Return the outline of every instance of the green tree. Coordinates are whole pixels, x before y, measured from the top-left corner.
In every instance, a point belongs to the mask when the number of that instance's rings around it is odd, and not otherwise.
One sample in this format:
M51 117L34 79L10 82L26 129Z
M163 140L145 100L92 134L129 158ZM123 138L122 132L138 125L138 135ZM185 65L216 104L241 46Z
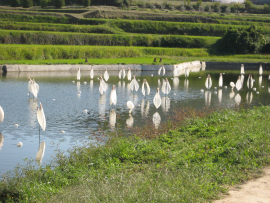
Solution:
M260 53L262 49L266 43L265 39L261 32L262 31L255 26L253 24L252 26L245 30L240 31L236 29L229 29L222 38L222 39L217 42L216 46L218 46L218 50L223 53L234 54L249 54Z
M245 3L245 9L251 9L253 4L251 1L247 0L245 0L244 5Z
M65 0L54 0L53 3L53 5L57 8L63 8L61 7L65 6Z
M22 7L24 8L28 8L33 6L33 1L31 0L22 0Z
M90 6L91 2L91 0L83 0L83 2L82 2L84 7L86 7Z
M42 8L46 8L48 4L48 1L46 0L40 0L40 5Z
M17 7L21 6L21 1L19 0L10 0L10 3L11 7Z

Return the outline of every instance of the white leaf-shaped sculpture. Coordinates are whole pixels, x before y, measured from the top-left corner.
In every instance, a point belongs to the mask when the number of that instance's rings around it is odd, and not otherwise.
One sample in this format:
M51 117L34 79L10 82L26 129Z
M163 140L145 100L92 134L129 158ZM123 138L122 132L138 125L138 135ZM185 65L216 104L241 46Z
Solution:
M80 80L81 77L80 68L79 66L77 73L77 80Z
M171 90L171 87L169 82L167 78L164 80L163 81L162 88L162 92L165 94L169 94Z
M108 81L109 77L109 75L107 69L106 69L104 73L104 80L107 81Z
M112 87L112 90L110 96L110 105L114 104L115 106L117 102L117 98L115 86L114 84Z
M153 100L153 102L156 108L159 108L161 104L161 99L159 91L159 88L157 88L157 92Z
M0 122L3 122L4 118L4 112L1 106L0 107Z

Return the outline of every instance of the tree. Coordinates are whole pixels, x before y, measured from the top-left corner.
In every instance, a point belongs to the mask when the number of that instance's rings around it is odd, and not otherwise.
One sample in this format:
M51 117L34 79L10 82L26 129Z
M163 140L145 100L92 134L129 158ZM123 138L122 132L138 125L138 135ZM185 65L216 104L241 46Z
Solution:
M20 0L10 0L10 3L11 7L17 7L21 6L21 4Z
M82 2L84 7L86 7L90 6L91 2L91 0L83 0L83 2Z
M48 1L46 0L40 0L40 5L42 8L46 8L48 4Z
M218 50L223 53L234 54L249 54L260 53L262 49L266 43L266 41L263 36L260 29L257 29L257 27L253 25L252 26L246 29L247 30L238 31L240 30L230 28L221 39L217 42Z
M61 7L65 6L65 0L54 0L54 1L53 5L57 8L63 8Z
M22 7L24 8L28 8L32 6L33 6L33 1L31 0L22 0Z
M245 0L244 5L245 3L245 9L251 9L253 4L251 1L247 0Z

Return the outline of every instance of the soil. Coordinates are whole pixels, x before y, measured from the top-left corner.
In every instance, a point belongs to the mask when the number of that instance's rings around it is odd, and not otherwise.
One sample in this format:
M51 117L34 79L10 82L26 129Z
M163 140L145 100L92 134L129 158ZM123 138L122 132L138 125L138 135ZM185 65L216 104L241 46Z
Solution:
M245 184L234 187L229 190L229 194L222 199L214 201L214 203L270 203L270 167L268 167L263 170L264 174L262 177L246 182Z

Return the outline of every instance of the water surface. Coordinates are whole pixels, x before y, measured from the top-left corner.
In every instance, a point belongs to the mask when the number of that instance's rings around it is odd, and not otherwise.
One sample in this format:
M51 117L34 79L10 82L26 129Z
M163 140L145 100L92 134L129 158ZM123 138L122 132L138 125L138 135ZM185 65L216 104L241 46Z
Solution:
M58 149L65 150L88 139L94 143L104 132L113 130L114 128L127 129L133 126L143 125L148 120L154 121L153 125L158 128L160 122L165 121L175 109L190 107L201 109L206 106L212 108L220 107L227 108L232 108L243 103L247 102L251 105L270 105L270 82L268 78L269 73L265 72L263 76L259 76L257 71L246 71L242 88L239 92L235 89L232 91L229 85L231 81L236 82L240 71L223 71L224 86L218 89L218 81L220 73L216 71L210 71L190 72L188 79L183 75L173 78L173 72L166 71L165 76L158 76L157 71L133 72L140 85L138 92L131 92L130 83L126 77L123 81L118 78L118 72L109 71L110 77L107 83L108 87L104 95L100 95L99 90L100 82L97 77L104 72L95 72L95 77L91 81L88 72L82 72L81 82L75 81L76 72L61 72L9 73L0 75L0 104L4 110L5 116L3 123L0 123L0 173L4 173L14 168L18 163L23 164L25 158L35 160L39 147L39 143L44 141L46 145L44 156L38 164L45 164ZM161 87L163 81L167 76L172 89L168 95L161 94L162 104L157 110L153 102L157 87ZM46 131L42 131L39 140L39 126L36 115L37 105L41 102L43 106L47 122ZM34 99L32 94L28 95L28 76L35 79L40 88L38 98ZM151 90L150 96L143 96L141 92L141 86L144 78L148 80ZM117 97L117 106L110 106L110 94L112 85L116 85ZM247 88L246 82L249 74L253 73L255 91ZM208 91L205 87L205 81L208 74L211 75L213 85ZM126 104L129 100L134 102L135 107L130 115ZM17 142L23 142L23 147L17 147ZM18 123L18 127L13 126ZM77 95L80 90L80 96Z

